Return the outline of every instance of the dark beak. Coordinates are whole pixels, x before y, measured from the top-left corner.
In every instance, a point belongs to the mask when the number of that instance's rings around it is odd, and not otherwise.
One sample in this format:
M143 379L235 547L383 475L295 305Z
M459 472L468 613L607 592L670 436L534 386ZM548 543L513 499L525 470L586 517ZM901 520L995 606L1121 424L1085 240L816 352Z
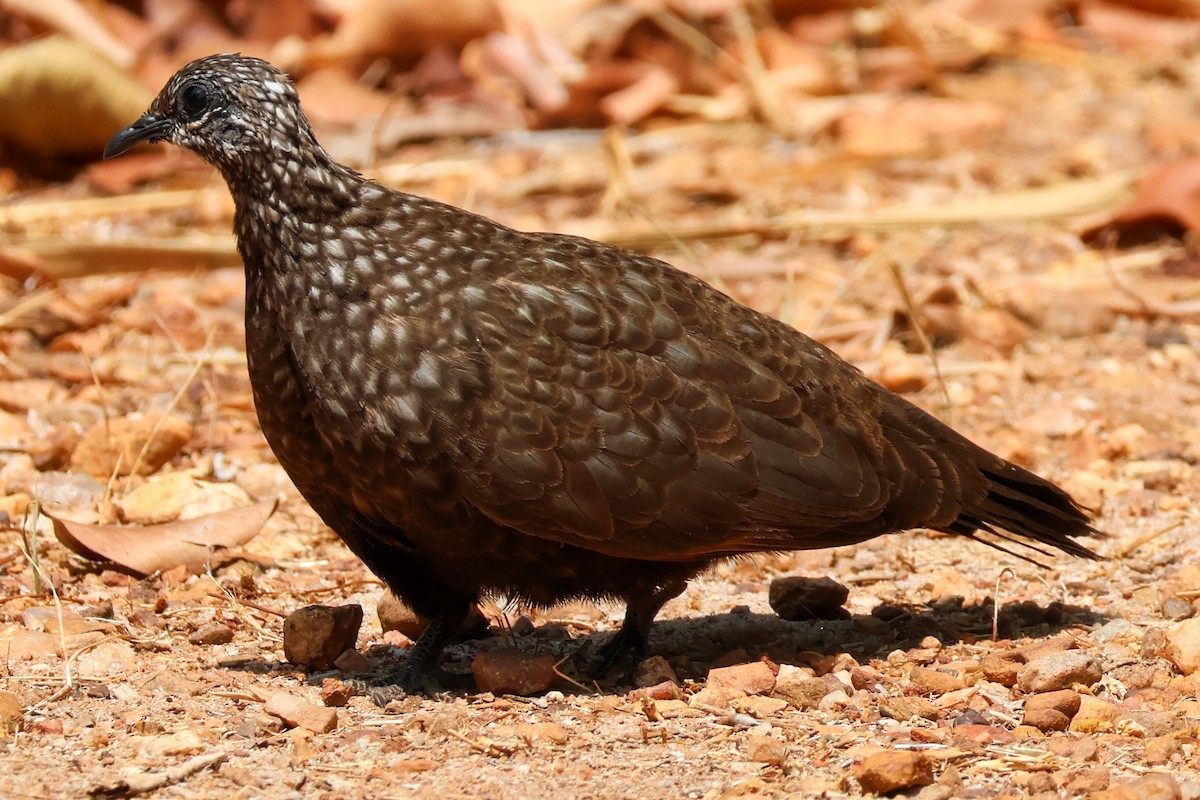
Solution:
M112 137L104 148L103 157L107 159L121 154L143 141L156 142L166 138L173 124L172 120L168 118L160 118L150 114L146 114L124 129L120 131Z

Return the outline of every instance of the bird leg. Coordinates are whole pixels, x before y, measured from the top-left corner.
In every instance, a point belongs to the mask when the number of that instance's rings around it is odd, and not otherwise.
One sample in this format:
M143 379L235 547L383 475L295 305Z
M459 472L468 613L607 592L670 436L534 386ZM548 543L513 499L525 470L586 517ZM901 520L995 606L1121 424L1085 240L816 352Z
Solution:
M600 649L601 661L591 673L594 678L605 678L618 667L633 667L642 661L649 652L649 634L654 618L665 603L682 593L688 584L685 579L669 579L648 594L631 596L627 599L627 607L625 619L618 633Z
M439 666L440 656L447 645L453 640L467 618L471 605L465 608L446 611L430 618L425 629L408 652L406 661L400 669L389 675L368 681L354 680L346 682L357 691L371 697L378 706L383 707L393 700L416 694L435 695L443 689Z

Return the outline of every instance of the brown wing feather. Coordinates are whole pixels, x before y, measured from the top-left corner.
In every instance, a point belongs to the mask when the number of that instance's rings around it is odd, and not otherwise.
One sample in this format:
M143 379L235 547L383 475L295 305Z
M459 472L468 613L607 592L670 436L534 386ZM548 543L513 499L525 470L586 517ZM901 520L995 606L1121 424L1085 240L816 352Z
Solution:
M520 531L624 557L682 561L744 550L825 546L821 538L848 526L868 526L871 532L893 493L877 469L885 445L877 419L834 406L817 394L845 384L849 409L871 408L869 384L846 364L821 364L820 372L800 374L812 361L802 349L809 341L786 327L787 342L761 327L766 318L742 311L731 301L713 303L713 289L652 259L639 259L640 272L618 269L607 248L546 236L545 247L475 298L476 331L491 367L481 458L462 473L465 499L488 516ZM777 365L756 358L755 349L771 352ZM534 376L544 368L556 377L549 385ZM589 258L580 259L575 247L587 247ZM511 424L533 417L537 426ZM790 370L798 378L792 386L784 376ZM794 354L779 345L794 343Z

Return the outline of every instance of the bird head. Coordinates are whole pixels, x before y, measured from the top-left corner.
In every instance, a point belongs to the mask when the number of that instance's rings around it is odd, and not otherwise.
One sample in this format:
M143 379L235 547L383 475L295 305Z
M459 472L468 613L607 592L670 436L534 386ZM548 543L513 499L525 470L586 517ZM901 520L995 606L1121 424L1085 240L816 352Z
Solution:
M220 54L193 61L174 75L152 103L147 113L113 136L104 149L105 159L121 154L140 142L166 141L188 148L224 172L240 172L258 156L272 161L304 144L315 145L309 123L300 107L296 90L288 77L265 61L236 54Z

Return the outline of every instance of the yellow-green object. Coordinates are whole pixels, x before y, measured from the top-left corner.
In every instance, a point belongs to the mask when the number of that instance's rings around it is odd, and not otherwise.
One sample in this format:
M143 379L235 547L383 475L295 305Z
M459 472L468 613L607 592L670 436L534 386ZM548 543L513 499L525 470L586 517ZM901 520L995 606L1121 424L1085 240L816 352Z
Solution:
M65 36L55 35L28 43L0 50L0 144L35 155L51 157L99 154L112 132L143 112L153 95L132 77L87 46Z

